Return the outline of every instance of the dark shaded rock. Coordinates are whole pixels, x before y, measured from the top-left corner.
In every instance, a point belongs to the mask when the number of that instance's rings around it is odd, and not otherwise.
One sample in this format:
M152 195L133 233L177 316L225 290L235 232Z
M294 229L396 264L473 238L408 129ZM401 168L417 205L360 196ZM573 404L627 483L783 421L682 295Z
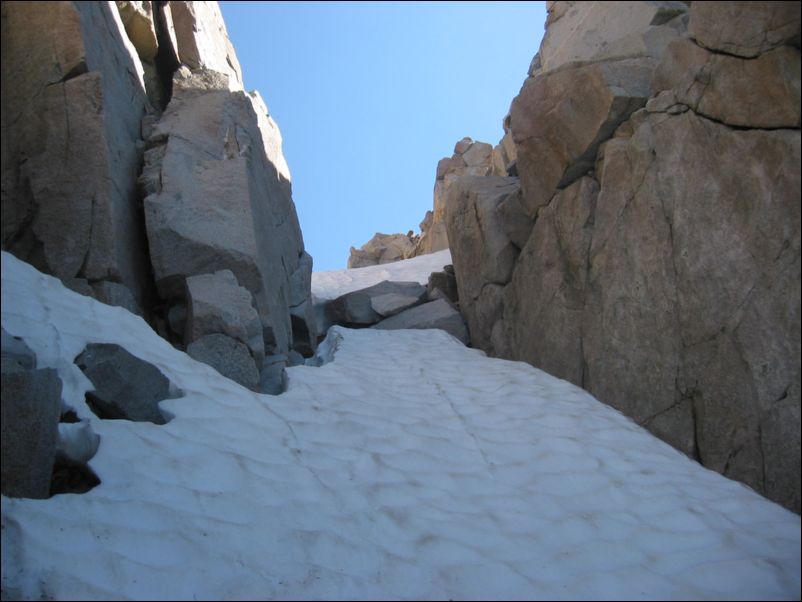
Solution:
M259 385L260 375L254 360L246 346L242 343L232 338L222 334L209 334L198 338L187 347L187 354L191 357L212 367L222 375L253 391L259 391Z
M94 385L94 389L87 393L87 402L92 410L101 418L151 422L164 425L165 421L158 405L158 401L178 397L171 394L171 383L155 366L136 357L117 344L89 344L74 361Z
M0 401L1 414L0 427L2 434L2 494L11 497L45 498L49 496L51 479L58 440L58 424L61 411L61 381L56 370L48 368L42 369L24 369L14 365L9 372L4 361L2 376L2 395Z
M96 475L89 466L84 463L74 461L62 455L58 455L54 463L49 491L49 496L61 494L77 494L86 493L101 483L100 479Z

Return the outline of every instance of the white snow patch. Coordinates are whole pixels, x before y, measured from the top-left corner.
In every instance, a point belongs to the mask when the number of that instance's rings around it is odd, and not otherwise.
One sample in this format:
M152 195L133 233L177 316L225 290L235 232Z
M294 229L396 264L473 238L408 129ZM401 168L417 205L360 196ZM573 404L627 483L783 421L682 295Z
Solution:
M444 266L452 263L450 251L446 249L432 254L428 254L401 261L367 267L321 272L313 272L312 277L312 293L318 300L333 299L347 293L369 287L385 280L398 281L414 281L423 284L427 284L429 275L433 272L442 271Z
M692 461L580 389L522 363L490 359L438 331L335 330L340 337L333 361L321 367L289 367L290 389L278 398L253 393L171 347L136 316L66 290L58 281L2 253L2 326L36 351L40 366L56 367L65 383L64 397L102 438L98 452L89 464L103 482L85 495L60 495L48 500L2 499L2 598L98 599L800 599L800 517ZM71 362L87 342L117 343L162 370L187 395L161 403L175 418L166 425L97 419L82 402L89 382Z

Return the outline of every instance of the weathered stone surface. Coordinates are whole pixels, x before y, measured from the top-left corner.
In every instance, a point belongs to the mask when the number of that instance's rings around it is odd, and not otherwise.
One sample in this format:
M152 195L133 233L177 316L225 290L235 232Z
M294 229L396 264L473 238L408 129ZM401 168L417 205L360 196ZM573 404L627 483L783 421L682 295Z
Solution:
M260 364L265 352L261 321L253 305L253 298L249 291L238 283L236 277L231 270L221 270L211 274L203 274L186 278L187 320L186 325L185 346L205 335L217 333L224 334L246 345L256 362Z
M485 176L493 173L493 149L492 145L465 137L455 145L453 157L442 159L438 164L434 189L433 210L431 219L425 219L421 225L421 234L415 250L413 256L426 254L449 248L446 222L448 198L448 190L452 182L457 178L463 176Z
M216 2L169 1L169 2L177 43L178 57L181 63L186 65L191 69L207 69L228 75L231 90L243 90L241 69L235 52L228 37L220 9Z
M527 361L558 377L583 385L582 340L582 319L584 307L588 258L592 229L592 218L599 189L598 183L592 178L582 177L554 197L549 205L542 208L528 241L521 251L512 279L503 294L503 315L497 315L496 320L504 317L504 325L510 327L504 332L502 349L491 345L496 354ZM486 342L491 337L494 324L490 323L482 326ZM478 316L468 320L475 343L478 339L473 329L473 322L483 322Z
M688 32L701 46L716 51L749 58L785 44L795 45L798 49L800 42L800 7L798 2L773 1L753 2L730 2L696 1L691 4Z
M260 375L254 360L246 346L242 343L223 334L211 334L203 336L189 344L187 348L187 354L191 357L210 366L224 376L253 391L260 391Z
M152 134L141 185L149 193L144 202L150 251L158 288L162 296L177 303L182 298L185 278L215 270L230 269L238 280L253 296L262 324L265 343L271 351L286 352L293 342L289 303L309 296L308 270L301 266L306 256L288 179L283 166L269 161L267 146L281 143L272 137L275 132L260 129L269 118L256 112L264 106L258 98L240 91L181 89L175 90L172 101Z
M655 61L649 57L590 64L549 73L527 81L512 104L510 112L510 126L517 149L517 161L523 192L523 206L529 217L535 217L539 208L547 204L559 187L564 187L592 169L599 145L612 136L613 131L637 109L644 105L649 95L649 85Z
M0 400L0 429L2 433L2 494L11 497L48 498L58 438L58 424L61 411L61 381L56 370L50 368L38 369L6 369L10 366L4 360L2 372L2 394Z
M116 4L119 11L122 23L129 39L135 47L138 54L143 61L155 61L158 49L158 43L152 11L152 2L117 0Z
M789 431L799 433L799 337L794 334L800 329L799 256L800 242L799 181L800 139L798 131L735 131L687 112L676 116L653 115L631 137L606 146L601 191L596 210L582 330L583 385L599 398L615 406L712 468L745 482L791 508L799 509L799 435L788 438ZM563 348L563 338L542 343L544 357ZM764 459L781 455L786 459L768 469ZM770 473L772 487L763 486Z
M409 235L376 233L372 238L359 249L351 248L347 265L348 269L388 263L410 258L415 248L415 243Z
M512 136L511 132L507 131L497 146L493 148L492 159L492 175L504 177L509 176L517 176L517 151Z
M328 323L354 327L367 326L380 321L383 317L372 307L372 300L376 297L389 294L416 298L418 302L422 301L426 293L425 287L417 282L401 282L383 281L377 284L367 288L345 294L326 304L325 312Z
M668 48L652 79L652 94L669 89L673 94L674 102L684 104L700 114L733 126L759 128L796 128L800 126L800 53L798 49L785 46L767 52L754 59L744 59L710 52L685 39L674 41ZM665 108L652 107L652 111Z
M510 280L520 248L511 237L519 238L522 230L529 234L533 221L520 210L520 187L518 178L505 178L493 176L477 177L464 176L453 181L449 190L447 223L459 294L460 308L468 323L474 345L488 349L493 324L502 317L500 288ZM517 211L505 210L506 204L518 207Z
M680 38L686 17L652 3L629 3L616 12L616 3L550 2L549 35L505 124L514 138L523 192L523 212L536 221L511 220L521 226L511 239L522 251L513 261L509 283L483 275L477 267L498 257L498 248L484 239L501 236L500 224L475 227L482 213L454 212L449 238L460 289L460 307L469 322L472 344L493 354L526 361L580 385L707 466L746 483L794 511L800 510L800 77L798 3L692 3L690 40ZM604 39L621 26L630 33L606 45L587 43ZM559 48L557 32L575 28L573 41ZM462 188L481 190L481 179L459 178ZM505 173L501 148L494 155L494 173ZM654 10L649 24L625 25ZM570 57L561 65L552 62L556 56Z
M465 344L469 342L468 330L460 313L456 310L445 300L436 300L404 311L396 315L381 321L373 326L373 328L389 330L408 329L439 329L444 330Z
M396 314L419 303L420 298L416 296L402 295L395 293L386 293L371 298L370 303L373 310L382 317L388 317Z
M502 178L494 176L478 177L465 177L455 179L449 190L447 224L450 233L454 233L452 244L453 255L458 258L454 264L459 286L459 296L462 301L468 303L477 296L484 283L504 284L509 281L515 261L520 250L509 236L509 230L518 230L518 224L510 224L503 218L507 215L501 209L504 204L519 203L520 187L518 178ZM531 220L524 214L521 218L526 230L531 230Z
M427 285L427 294L429 299L433 299L434 291L440 291L444 297L454 304L458 303L459 299L458 288L453 265L444 266L444 270L440 272L434 272L430 274Z
M140 126L146 103L139 60L126 38L117 10L110 3L2 3L2 246L21 258L62 279L86 278L93 282L107 280L124 283L141 305L147 280L146 257L135 181L141 159Z
M539 52L539 68L535 70L535 74L552 71L572 62L605 60L647 56L658 57L668 42L679 34L680 27L663 25L687 11L687 3L668 1L642 2L608 1L602 2L560 2L550 3L547 27Z
M138 358L117 344L89 344L74 361L94 385L94 389L87 393L87 401L94 412L102 418L152 422L156 424L164 424L165 420L159 408L158 401L176 397L171 392L171 383L155 366Z

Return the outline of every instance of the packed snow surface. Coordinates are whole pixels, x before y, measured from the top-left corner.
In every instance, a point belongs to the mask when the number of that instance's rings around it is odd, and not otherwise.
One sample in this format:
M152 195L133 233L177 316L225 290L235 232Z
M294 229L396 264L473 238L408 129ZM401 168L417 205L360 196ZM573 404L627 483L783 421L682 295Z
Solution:
M40 366L56 367L64 383L64 399L101 437L99 452L89 463L103 483L86 494L58 495L48 500L2 499L2 581L4 598L122 599L482 599L800 599L800 518L741 485L703 468L580 389L524 364L492 359L463 346L443 331L331 330L334 360L321 367L291 367L289 391L275 398L246 390L162 341L140 318L67 290L57 281L2 253L2 325L36 351ZM161 404L171 421L164 425L97 419L82 401L90 383L71 362L87 342L117 343L161 369L187 395Z
M435 253L423 255L407 260L384 264L357 268L324 272L316 272L312 274L312 294L319 299L333 299L349 292L366 288L385 280L398 281L415 281L425 285L428 281L429 275L433 272L442 271L444 266L452 263L450 251L446 249Z

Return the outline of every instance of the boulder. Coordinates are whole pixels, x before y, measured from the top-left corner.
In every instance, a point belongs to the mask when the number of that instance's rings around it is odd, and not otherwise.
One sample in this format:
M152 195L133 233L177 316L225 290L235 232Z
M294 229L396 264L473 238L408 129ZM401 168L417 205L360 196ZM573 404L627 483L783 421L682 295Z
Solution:
M236 277L231 270L221 270L211 274L203 274L186 278L187 319L186 323L185 346L205 335L218 333L226 335L245 344L256 362L260 363L265 353L262 332L261 321L253 305L253 298L249 291L238 284Z
M250 292L260 319L267 353L287 351L292 345L291 302L308 298L311 289L310 262L304 248L285 163L269 157L280 151L280 140L275 138L278 129L265 129L270 122L260 98L243 92L182 88L175 90L170 104L149 139L141 185L148 194L143 202L152 263L159 293L172 305L182 303L186 278L227 268L232 271L240 285Z
M75 362L91 382L94 388L87 394L87 403L100 418L151 422L164 425L165 421L157 402L177 397L182 393L176 393L169 380L153 365L138 358L119 345L113 344L88 344Z
M416 247L414 242L408 235L400 234L389 234L377 233L359 249L351 248L347 265L349 269L389 263L409 258Z
M427 296L431 301L438 290L451 304L457 304L459 300L458 288L453 265L444 266L443 271L431 273L428 279L427 288Z
M260 392L260 374L247 346L237 340L223 334L207 334L194 341L187 346L187 354L194 359L210 366L222 375L253 391Z
M611 137L616 128L646 103L649 96L649 87L655 60L647 57L588 64L547 73L526 82L510 108L510 126L517 149L517 162L523 193L523 207L529 217L534 218L540 208L548 204L558 188L563 188L593 168L598 148L603 141Z
M417 306L385 319L373 326L373 328L388 330L411 329L442 329L467 345L469 341L468 330L462 317L447 301L440 299Z
M352 327L362 327L374 324L382 319L382 315L373 308L373 298L390 294L405 298L413 298L418 302L422 301L426 293L425 287L416 282L399 282L383 281L370 287L347 293L327 303L325 307L325 314L329 324L337 324Z
M800 47L800 7L798 2L771 1L757 2L730 2L696 1L691 4L688 33L700 46L715 51L747 58L753 58L769 50L787 44Z
M370 298L371 308L382 317L388 317L396 314L408 308L418 304L421 299L417 296L403 295L396 293L386 293Z
M117 11L112 3L20 3L2 4L2 87L3 91L2 216L2 247L60 279L85 278L94 283L106 280L124 284L141 306L147 287L147 255L142 230L142 219L135 183L141 160L140 123L147 105L139 59L128 42Z
M0 399L2 442L2 494L11 497L24 497L41 499L49 497L51 481L58 442L58 424L61 411L61 396L62 384L56 370L50 368L38 369L27 369L19 367L15 362L6 362L5 351L2 369L2 395Z

